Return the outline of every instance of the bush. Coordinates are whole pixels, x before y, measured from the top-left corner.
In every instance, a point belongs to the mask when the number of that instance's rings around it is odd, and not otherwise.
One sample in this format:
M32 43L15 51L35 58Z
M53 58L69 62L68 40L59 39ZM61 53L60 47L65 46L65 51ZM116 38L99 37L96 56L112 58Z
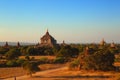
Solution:
M25 55L25 59L27 60L31 60L30 59L29 55Z
M39 60L40 63L47 63L49 61L47 57L41 57Z
M15 62L19 65L22 65L23 64L25 60L23 59L19 59Z
M66 60L62 57L57 57L56 60L55 58L53 62L56 63L64 63L65 61Z
M80 60L78 59L77 59L73 61L69 64L69 69L71 70L75 70L77 67L77 70L80 64Z
M37 63L28 61L25 61L22 65L23 69L26 70L28 75L32 76L32 74L38 71L40 71L40 68L39 68Z
M17 65L16 61L14 60L9 60L11 61L7 61L6 64L7 66L12 67L16 67Z
M83 59L84 63L83 68L88 70L92 70L90 69L95 70L103 70L104 71L109 70L113 70L114 68L113 64L114 62L115 57L114 56L110 51L106 50L105 51L101 50L102 51L98 51L91 55L89 55L83 58L85 59Z
M19 50L15 48L11 49L5 54L7 60L13 60L18 59L18 58L21 54Z
M0 63L0 67L6 67L6 61L1 61Z

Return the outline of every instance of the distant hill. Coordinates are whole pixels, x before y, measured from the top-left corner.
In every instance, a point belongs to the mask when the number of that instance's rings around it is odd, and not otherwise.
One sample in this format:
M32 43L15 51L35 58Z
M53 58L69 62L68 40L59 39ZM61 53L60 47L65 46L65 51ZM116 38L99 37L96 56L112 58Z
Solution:
M21 46L22 45L35 45L35 43L29 43L23 42L19 42ZM17 42L8 42L8 45L15 46L17 45ZM0 46L4 46L6 42L0 42Z

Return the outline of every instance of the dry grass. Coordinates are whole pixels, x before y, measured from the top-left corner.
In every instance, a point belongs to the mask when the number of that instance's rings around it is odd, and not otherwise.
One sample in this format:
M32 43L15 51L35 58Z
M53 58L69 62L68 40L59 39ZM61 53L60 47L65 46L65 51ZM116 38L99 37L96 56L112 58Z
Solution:
M30 78L31 77L25 78L25 79L26 80L116 80L115 76L119 73L114 72L110 72L96 71L83 71L85 70L77 71L70 71L67 69L62 69L61 71L61 69L56 71L50 72L43 74L42 73L38 75L34 75L34 77ZM24 80L24 79L22 79L20 80Z
M30 56L30 58L34 57L35 59L39 59L43 57L45 57L49 59L55 59L57 57L55 56ZM25 59L25 56L20 56L19 58Z
M7 78L15 76L21 76L26 74L25 70L24 70L20 67L14 67L12 68L0 68L0 79L5 78ZM39 66L42 71L44 70L53 69L60 67L61 67L65 64L43 64Z
M26 72L20 67L15 67L13 68L0 68L0 79L5 78L16 76L21 76L26 74Z
M48 72L43 74L44 73L37 74L39 75L34 75L34 77L30 78L31 77L24 78L26 79L20 79L23 80L120 80L120 72L108 71L110 72L96 71L87 71L83 70L77 71L71 71L67 69L63 69L61 70L60 68L60 70ZM11 77L16 75L17 76L25 75L26 73L21 69L23 68L0 68L0 78L4 78ZM54 69L59 67L66 66L66 63L65 65L57 64L42 64L44 65L40 65L40 67L42 70L46 70L46 71L50 69ZM120 66L120 65L119 63L115 63L115 65Z
M114 66L120 66L120 62L116 62L115 61Z
M45 70L53 69L65 66L67 64L41 64L43 65L39 65L39 66L42 71Z

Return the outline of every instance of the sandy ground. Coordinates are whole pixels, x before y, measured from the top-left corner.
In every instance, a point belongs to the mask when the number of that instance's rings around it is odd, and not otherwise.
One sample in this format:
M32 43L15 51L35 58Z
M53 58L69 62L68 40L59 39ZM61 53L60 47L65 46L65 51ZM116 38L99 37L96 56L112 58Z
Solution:
M69 72L68 67L63 67L61 68L54 69L43 71L38 72L34 74L33 73L33 77L28 76L28 75L17 77L16 76L16 80L116 80L111 76L115 76L112 74L117 74L114 72L94 72L80 71L70 71ZM14 80L14 77L10 78L4 79L2 80Z

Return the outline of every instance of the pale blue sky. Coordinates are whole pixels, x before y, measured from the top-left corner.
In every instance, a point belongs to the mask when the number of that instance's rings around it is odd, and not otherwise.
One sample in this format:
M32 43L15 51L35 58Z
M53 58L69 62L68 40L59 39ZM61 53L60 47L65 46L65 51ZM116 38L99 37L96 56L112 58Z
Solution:
M60 43L64 40L69 43L79 43L98 42L103 38L108 42L112 42L112 40L115 42L120 43L120 21L120 0L0 0L0 41L5 41L18 42L16 41L25 42L35 42L35 43L39 42L40 37L42 37L45 33L47 29L48 28L51 35Z

